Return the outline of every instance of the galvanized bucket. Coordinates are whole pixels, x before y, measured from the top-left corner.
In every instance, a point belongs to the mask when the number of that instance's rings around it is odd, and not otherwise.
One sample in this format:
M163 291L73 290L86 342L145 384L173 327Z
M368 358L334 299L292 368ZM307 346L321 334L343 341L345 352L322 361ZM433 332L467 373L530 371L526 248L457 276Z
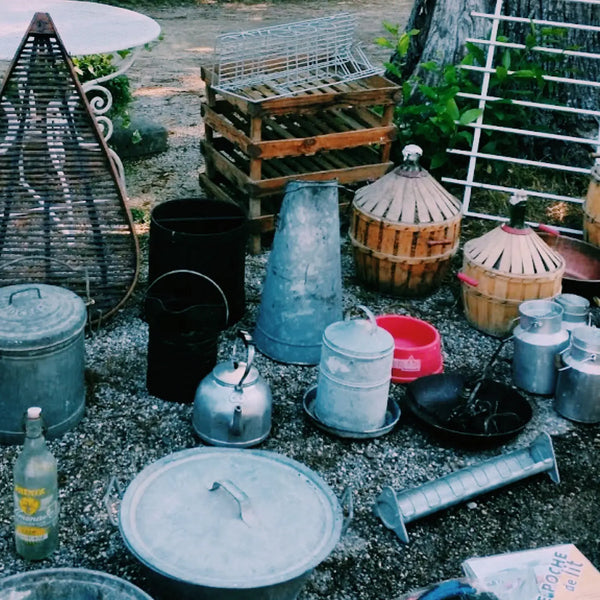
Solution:
M268 264L254 336L256 347L264 354L275 360L285 363L313 365L319 363L323 333L328 324L342 319L342 297L338 194L338 185L336 181L292 181L287 185Z
M345 320L329 325L323 334L322 349L314 410L316 416L322 423L336 429L353 432L373 431L384 425L391 379L394 347L394 338L389 332L378 326L373 314L366 306L357 307L366 315L367 319L348 319L348 313Z
M0 412L2 416L0 428L0 443L22 443L24 436L23 418L28 406L42 406L48 438L60 436L79 422L85 410L84 357L84 332L87 316L86 304L78 295L64 288L45 284L19 284L0 288Z
M535 394L550 395L554 393L557 376L557 372L555 364L555 356L567 347L570 334L562 328L562 321L563 309L558 303L547 300L530 300L519 304L519 323L513 332L514 338L514 349L512 365L512 375L514 384L522 389Z
M573 330L571 334L571 346L561 353L563 365L559 370L558 380L556 386L554 408L559 414L573 421L585 423L600 423L600 329L590 326L582 326Z

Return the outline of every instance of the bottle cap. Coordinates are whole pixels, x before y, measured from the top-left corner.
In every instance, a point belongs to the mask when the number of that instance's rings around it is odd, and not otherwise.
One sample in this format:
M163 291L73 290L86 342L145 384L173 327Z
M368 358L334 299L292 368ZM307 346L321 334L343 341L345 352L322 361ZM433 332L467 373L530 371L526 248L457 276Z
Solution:
M36 406L37 407L32 407L28 408L27 413L27 418L30 419L39 419L41 414L42 410L41 408Z

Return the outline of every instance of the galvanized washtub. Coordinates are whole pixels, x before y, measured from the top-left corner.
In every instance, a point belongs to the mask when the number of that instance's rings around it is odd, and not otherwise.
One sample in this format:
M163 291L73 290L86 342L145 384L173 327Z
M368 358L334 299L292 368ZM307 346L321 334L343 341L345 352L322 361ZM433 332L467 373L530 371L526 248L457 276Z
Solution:
M333 492L321 478L307 467L291 459L273 452L232 448L193 448L168 455L145 468L128 486L120 506L119 527L126 546L150 571L154 578L158 595L165 598L205 600L295 600L313 568L330 554L340 538L343 526L342 508Z
M74 568L51 568L31 571L17 574L0 580L0 600L85 600L105 598L109 600L153 600L150 596L136 586L125 580L110 574L86 569Z

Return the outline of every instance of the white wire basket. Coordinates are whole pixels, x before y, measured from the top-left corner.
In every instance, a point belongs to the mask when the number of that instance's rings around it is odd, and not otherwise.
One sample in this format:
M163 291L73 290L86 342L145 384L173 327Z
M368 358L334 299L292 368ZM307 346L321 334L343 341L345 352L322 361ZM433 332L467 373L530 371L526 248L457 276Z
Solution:
M261 97L274 98L302 93L336 83L345 82L383 73L383 69L374 67L354 39L357 18L349 13L339 13L331 16L240 32L223 34L217 37L215 44L213 75L213 89L240 97L254 99L253 90L260 86Z

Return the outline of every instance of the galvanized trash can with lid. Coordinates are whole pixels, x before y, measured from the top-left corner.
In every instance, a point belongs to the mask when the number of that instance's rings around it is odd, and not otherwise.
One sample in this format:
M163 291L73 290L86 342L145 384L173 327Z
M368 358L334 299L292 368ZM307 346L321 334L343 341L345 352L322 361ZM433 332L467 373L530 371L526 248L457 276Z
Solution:
M363 432L376 430L384 425L387 409L393 359L394 339L390 333L377 325L374 315L369 309L363 306L358 306L368 319L350 319L347 312L345 320L333 323L326 328L323 334L321 358L314 409L315 416L323 423L335 429L351 432Z
M84 356L84 331L87 315L85 303L78 295L64 288L43 284L19 284L0 288L0 443L21 443L24 437L23 418L28 407L35 405L42 407L48 438L60 436L78 423L84 413L85 405Z

